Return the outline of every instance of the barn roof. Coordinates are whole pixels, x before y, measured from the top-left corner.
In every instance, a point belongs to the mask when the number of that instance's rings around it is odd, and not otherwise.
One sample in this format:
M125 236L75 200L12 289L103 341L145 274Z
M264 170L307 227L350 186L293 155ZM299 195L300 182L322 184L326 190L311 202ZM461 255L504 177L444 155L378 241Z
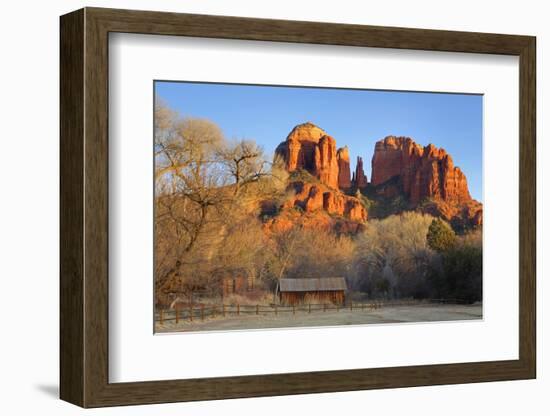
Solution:
M279 290L282 292L293 292L316 291L335 291L346 290L347 286L344 277L331 277L327 278L307 278L285 279L279 279Z

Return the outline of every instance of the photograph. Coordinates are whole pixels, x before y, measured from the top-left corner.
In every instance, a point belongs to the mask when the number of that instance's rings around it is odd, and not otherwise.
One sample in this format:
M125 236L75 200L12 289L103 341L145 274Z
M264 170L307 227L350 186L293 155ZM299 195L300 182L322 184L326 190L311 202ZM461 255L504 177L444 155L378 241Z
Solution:
M483 94L241 84L154 80L154 153L154 334L286 328L483 320Z

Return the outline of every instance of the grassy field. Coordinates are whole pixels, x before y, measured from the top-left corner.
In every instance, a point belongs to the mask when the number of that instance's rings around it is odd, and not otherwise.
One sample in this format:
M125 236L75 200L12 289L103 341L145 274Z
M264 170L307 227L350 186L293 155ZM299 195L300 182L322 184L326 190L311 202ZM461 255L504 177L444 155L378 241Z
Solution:
M165 320L163 324L156 322L156 333L177 332L218 331L252 329L329 326L348 325L379 324L465 320L477 320L482 318L482 304L466 305L459 305L417 304L419 305L395 306L386 306L373 310L347 309L324 311L316 311L309 313L300 311L295 314L289 313L251 315L232 315L224 317L209 317L202 320L180 320L177 325L174 320Z

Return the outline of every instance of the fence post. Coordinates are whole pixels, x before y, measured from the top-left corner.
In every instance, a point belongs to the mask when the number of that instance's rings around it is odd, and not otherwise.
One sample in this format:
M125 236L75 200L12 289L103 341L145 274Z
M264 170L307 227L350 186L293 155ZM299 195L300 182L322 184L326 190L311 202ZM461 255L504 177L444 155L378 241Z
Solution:
M295 315L295 306L293 303L293 315Z
M308 308L308 313L311 313L311 303L309 303Z
M164 321L163 316L163 309L160 309L160 324L163 325L163 319Z
M259 315L259 306L257 303L256 308L256 315Z
M193 320L193 308L191 304L189 307L189 318L192 323Z
M275 311L275 314L277 317L278 313L278 307L276 304L274 307Z
M326 312L326 303L323 303L323 312Z
M340 306L338 302L336 304L336 309L338 313L339 311L339 306Z
M180 323L179 322L179 307L177 303L176 302L175 309L175 316L176 324Z
M204 304L201 304L201 320L204 321Z
M350 311L353 311L353 303L351 300L350 305Z
M226 315L225 304L222 304L222 314L224 318Z
M240 315L240 304L237 304L237 315Z

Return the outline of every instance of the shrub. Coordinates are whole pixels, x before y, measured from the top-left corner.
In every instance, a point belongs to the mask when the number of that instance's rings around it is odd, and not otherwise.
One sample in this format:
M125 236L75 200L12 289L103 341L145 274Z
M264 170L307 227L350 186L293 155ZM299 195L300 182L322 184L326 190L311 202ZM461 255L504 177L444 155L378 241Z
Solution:
M306 170L302 169L298 169L290 173L289 178L289 182L298 182L300 181L306 183L320 183L320 180L316 177L314 176Z
M466 244L458 244L442 254L438 262L433 263L428 276L428 281L432 290L431 295L436 298L451 299L455 299L462 302L471 303L482 300L482 249L474 245Z
M431 221L432 222L429 228L426 236L427 242L430 248L438 252L444 252L450 249L455 246L456 242L456 236L449 224L438 218Z

